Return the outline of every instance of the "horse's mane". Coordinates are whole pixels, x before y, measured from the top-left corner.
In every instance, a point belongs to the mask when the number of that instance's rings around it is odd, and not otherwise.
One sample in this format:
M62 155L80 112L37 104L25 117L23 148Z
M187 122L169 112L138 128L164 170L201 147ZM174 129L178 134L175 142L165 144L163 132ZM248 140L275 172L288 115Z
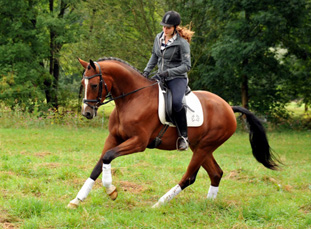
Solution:
M136 68L127 62L119 58L115 57L104 57L99 59L98 58L98 62L110 60L114 60L122 63L130 67L134 70L138 72L140 74L142 74L141 71L140 71Z

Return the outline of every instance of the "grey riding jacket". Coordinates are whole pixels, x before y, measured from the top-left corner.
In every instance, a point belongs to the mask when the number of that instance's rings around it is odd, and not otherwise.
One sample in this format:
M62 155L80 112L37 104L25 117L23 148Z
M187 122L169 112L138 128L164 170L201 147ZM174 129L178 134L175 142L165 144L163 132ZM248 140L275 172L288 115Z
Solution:
M157 34L156 38L155 38L151 57L144 71L150 73L155 66L158 65L158 73L168 72L168 77L166 77L166 80L171 80L175 78L188 78L187 73L191 67L190 46L188 42L177 33L177 37L175 41L164 49L165 50L161 51L161 46L160 39L164 32L160 32L162 33Z

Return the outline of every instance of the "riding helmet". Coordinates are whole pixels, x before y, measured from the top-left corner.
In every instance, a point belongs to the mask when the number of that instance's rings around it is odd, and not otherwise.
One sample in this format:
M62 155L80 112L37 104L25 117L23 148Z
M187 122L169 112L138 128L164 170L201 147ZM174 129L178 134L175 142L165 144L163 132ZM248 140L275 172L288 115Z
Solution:
M181 21L181 18L178 12L174 11L170 11L166 12L163 18L161 23L159 23L163 26L171 27L173 26L175 27L179 25Z

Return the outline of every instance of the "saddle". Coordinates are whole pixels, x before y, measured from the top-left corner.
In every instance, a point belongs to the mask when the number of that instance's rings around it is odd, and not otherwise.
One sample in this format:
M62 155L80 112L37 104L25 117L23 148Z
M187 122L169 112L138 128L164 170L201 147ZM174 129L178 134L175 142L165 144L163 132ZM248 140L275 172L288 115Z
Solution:
M190 127L198 127L202 125L204 120L203 119L203 110L200 102L196 95L192 92L189 86L188 86L186 90L185 95L183 99L183 104L186 109L187 122L187 126ZM175 126L175 124L173 114L172 99L172 95L171 91L167 88L165 84L161 83L159 83L159 94L158 115L160 120L163 125Z
M164 99L165 113L165 119L167 123L171 123L171 125L175 125L175 121L173 115L172 96L172 94L171 90L167 87L165 83L161 82L159 84L159 90L163 95ZM188 86L187 86L184 98L183 99L183 104L185 107L186 103L185 96L187 96L191 91L190 87ZM159 101L159 105L161 105L160 103ZM161 96L160 94L159 96ZM160 118L160 115L159 116Z
M146 148L155 148L160 145L162 141L161 139L169 126L175 127L175 123L173 115L172 94L169 88L163 82L159 82L158 86L159 88L159 98L158 111L158 115L160 122L164 125L162 129L158 135ZM186 109L187 123L187 127L198 127L202 125L204 120L203 117L203 110L200 102L198 98L191 90L189 85L186 90L185 95L183 99L183 104Z

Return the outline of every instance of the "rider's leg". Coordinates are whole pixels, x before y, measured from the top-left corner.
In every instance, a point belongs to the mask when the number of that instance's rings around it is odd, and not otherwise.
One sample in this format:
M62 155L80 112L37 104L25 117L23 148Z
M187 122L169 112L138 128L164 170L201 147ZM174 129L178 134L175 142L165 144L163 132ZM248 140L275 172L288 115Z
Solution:
M185 78L177 78L166 82L168 86L172 93L172 98L173 112L174 118L178 133L179 137L177 141L177 149L180 150L186 150L188 147L188 135L187 126L186 111L182 103L183 97L184 97L187 86L187 79Z
M175 120L177 128L179 133L179 137L177 142L178 148L176 149L181 150L187 150L188 146L188 132L186 115L186 111L184 107L182 107L182 109L178 112L174 112L175 114Z

